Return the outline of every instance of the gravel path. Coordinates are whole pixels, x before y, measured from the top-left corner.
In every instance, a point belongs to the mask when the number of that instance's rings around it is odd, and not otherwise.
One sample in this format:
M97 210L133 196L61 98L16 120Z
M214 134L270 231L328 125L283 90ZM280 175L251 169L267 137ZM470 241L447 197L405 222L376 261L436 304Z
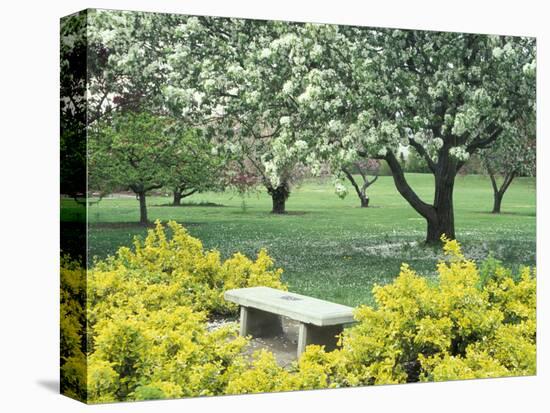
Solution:
M283 367L289 367L293 361L297 360L296 350L297 352L297 346L299 323L283 317L282 320L284 334L273 337L266 338L264 337L251 339L245 350L245 354L251 358L253 353L258 350L267 349L273 353L279 365ZM207 329L211 331L231 323L239 322L233 319L219 319L208 322Z

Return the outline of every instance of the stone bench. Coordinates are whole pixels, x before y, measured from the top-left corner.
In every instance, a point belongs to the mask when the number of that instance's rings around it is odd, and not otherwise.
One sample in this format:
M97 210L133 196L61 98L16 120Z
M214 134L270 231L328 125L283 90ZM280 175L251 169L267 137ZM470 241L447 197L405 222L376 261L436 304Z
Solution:
M253 287L225 291L224 299L240 305L240 335L244 336L249 335L256 337L272 337L283 333L281 315L299 322L299 331L297 352L298 358L308 344L324 345L327 351L336 349L337 337L343 330L344 326L355 322L352 313L353 308L338 304L310 297L267 287Z

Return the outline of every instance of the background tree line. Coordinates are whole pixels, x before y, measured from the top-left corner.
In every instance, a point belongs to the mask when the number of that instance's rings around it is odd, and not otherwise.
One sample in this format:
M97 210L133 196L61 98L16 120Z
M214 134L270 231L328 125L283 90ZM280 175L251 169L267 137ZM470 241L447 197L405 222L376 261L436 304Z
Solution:
M427 223L426 242L438 242L442 234L455 238L453 191L456 176L472 157L478 157L491 178L495 196L494 212L498 212L505 192L516 176L535 174L535 40L531 38L279 22L110 11L95 11L88 16L89 92L88 106L90 135L89 173L92 187L105 191L127 186L140 199L141 221L146 222L146 194L160 186L173 189L175 204L191 193L247 183L263 186L273 201L272 213L284 213L294 183L304 167L314 176L327 169L334 177L336 194L343 196L348 192L344 182L348 180L364 206L368 205L367 189L384 169L390 169L397 190ZM434 199L424 201L408 183L406 175L414 161L425 172L434 175Z

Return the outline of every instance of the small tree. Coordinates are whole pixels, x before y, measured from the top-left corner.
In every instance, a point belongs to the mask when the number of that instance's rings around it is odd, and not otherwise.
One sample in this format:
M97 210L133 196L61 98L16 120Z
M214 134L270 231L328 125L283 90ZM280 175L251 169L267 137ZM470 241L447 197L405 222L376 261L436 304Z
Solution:
M343 172L354 188L361 202L361 207L365 208L369 206L370 199L366 191L378 178L378 173L380 168L380 164L379 160L369 159L365 161L361 160L343 166L342 169ZM362 182L357 182L353 175L355 173L360 175ZM373 177L369 177L370 174Z
M505 193L510 186L513 180L518 176L534 176L536 168L536 146L534 113L531 113L533 119L527 120L521 117L512 125L506 131L504 138L496 142L488 149L481 152L481 156L482 162L490 178L493 191L493 206L492 213L500 213L502 201ZM498 181L498 175L503 179L499 185Z
M189 17L178 29L179 40L169 63L175 70L164 92L172 109L177 116L184 116L203 126L207 133L219 147L230 152L233 158L238 158L251 166L272 199L272 213L284 214L294 176L308 154L308 146L301 128L290 127L294 122L301 123L303 119L291 120L298 115L297 103L290 92L299 86L304 73L308 70L303 56L312 48L312 44L305 50L300 41L299 26L288 23L202 17Z
M144 112L116 113L108 124L105 120L100 122L94 127L91 136L89 148L89 166L90 184L104 191L110 191L123 188L132 190L139 201L140 211L140 224L148 224L148 219L146 201L147 194L152 190L159 189L163 187L167 181L168 166L173 165L174 155L178 148L178 137L173 131L171 119L160 117Z
M187 129L182 132L178 147L174 152L174 157L167 178L167 186L171 188L173 192L173 206L180 206L183 199L201 191L210 190L221 188L223 162L222 157L218 155L214 148L203 138L200 130L194 129Z
M248 161L240 159L229 159L223 170L223 176L222 178L224 187L228 187L236 191L240 198L242 199L241 208L244 212L246 209L246 196L257 190L259 185L261 185L261 179L256 172L256 169Z

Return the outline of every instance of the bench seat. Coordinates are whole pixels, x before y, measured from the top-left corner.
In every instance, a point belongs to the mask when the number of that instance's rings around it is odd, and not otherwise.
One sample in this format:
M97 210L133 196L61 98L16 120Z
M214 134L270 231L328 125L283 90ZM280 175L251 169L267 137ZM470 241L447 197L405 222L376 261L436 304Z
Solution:
M353 309L350 307L298 294L266 287L251 287L226 291L224 295L225 299L241 306L240 334L244 336L249 335L256 337L267 337L282 334L281 315L300 322L297 353L299 357L309 343L323 345L329 351L336 348L337 337L342 331L344 326L354 322Z

